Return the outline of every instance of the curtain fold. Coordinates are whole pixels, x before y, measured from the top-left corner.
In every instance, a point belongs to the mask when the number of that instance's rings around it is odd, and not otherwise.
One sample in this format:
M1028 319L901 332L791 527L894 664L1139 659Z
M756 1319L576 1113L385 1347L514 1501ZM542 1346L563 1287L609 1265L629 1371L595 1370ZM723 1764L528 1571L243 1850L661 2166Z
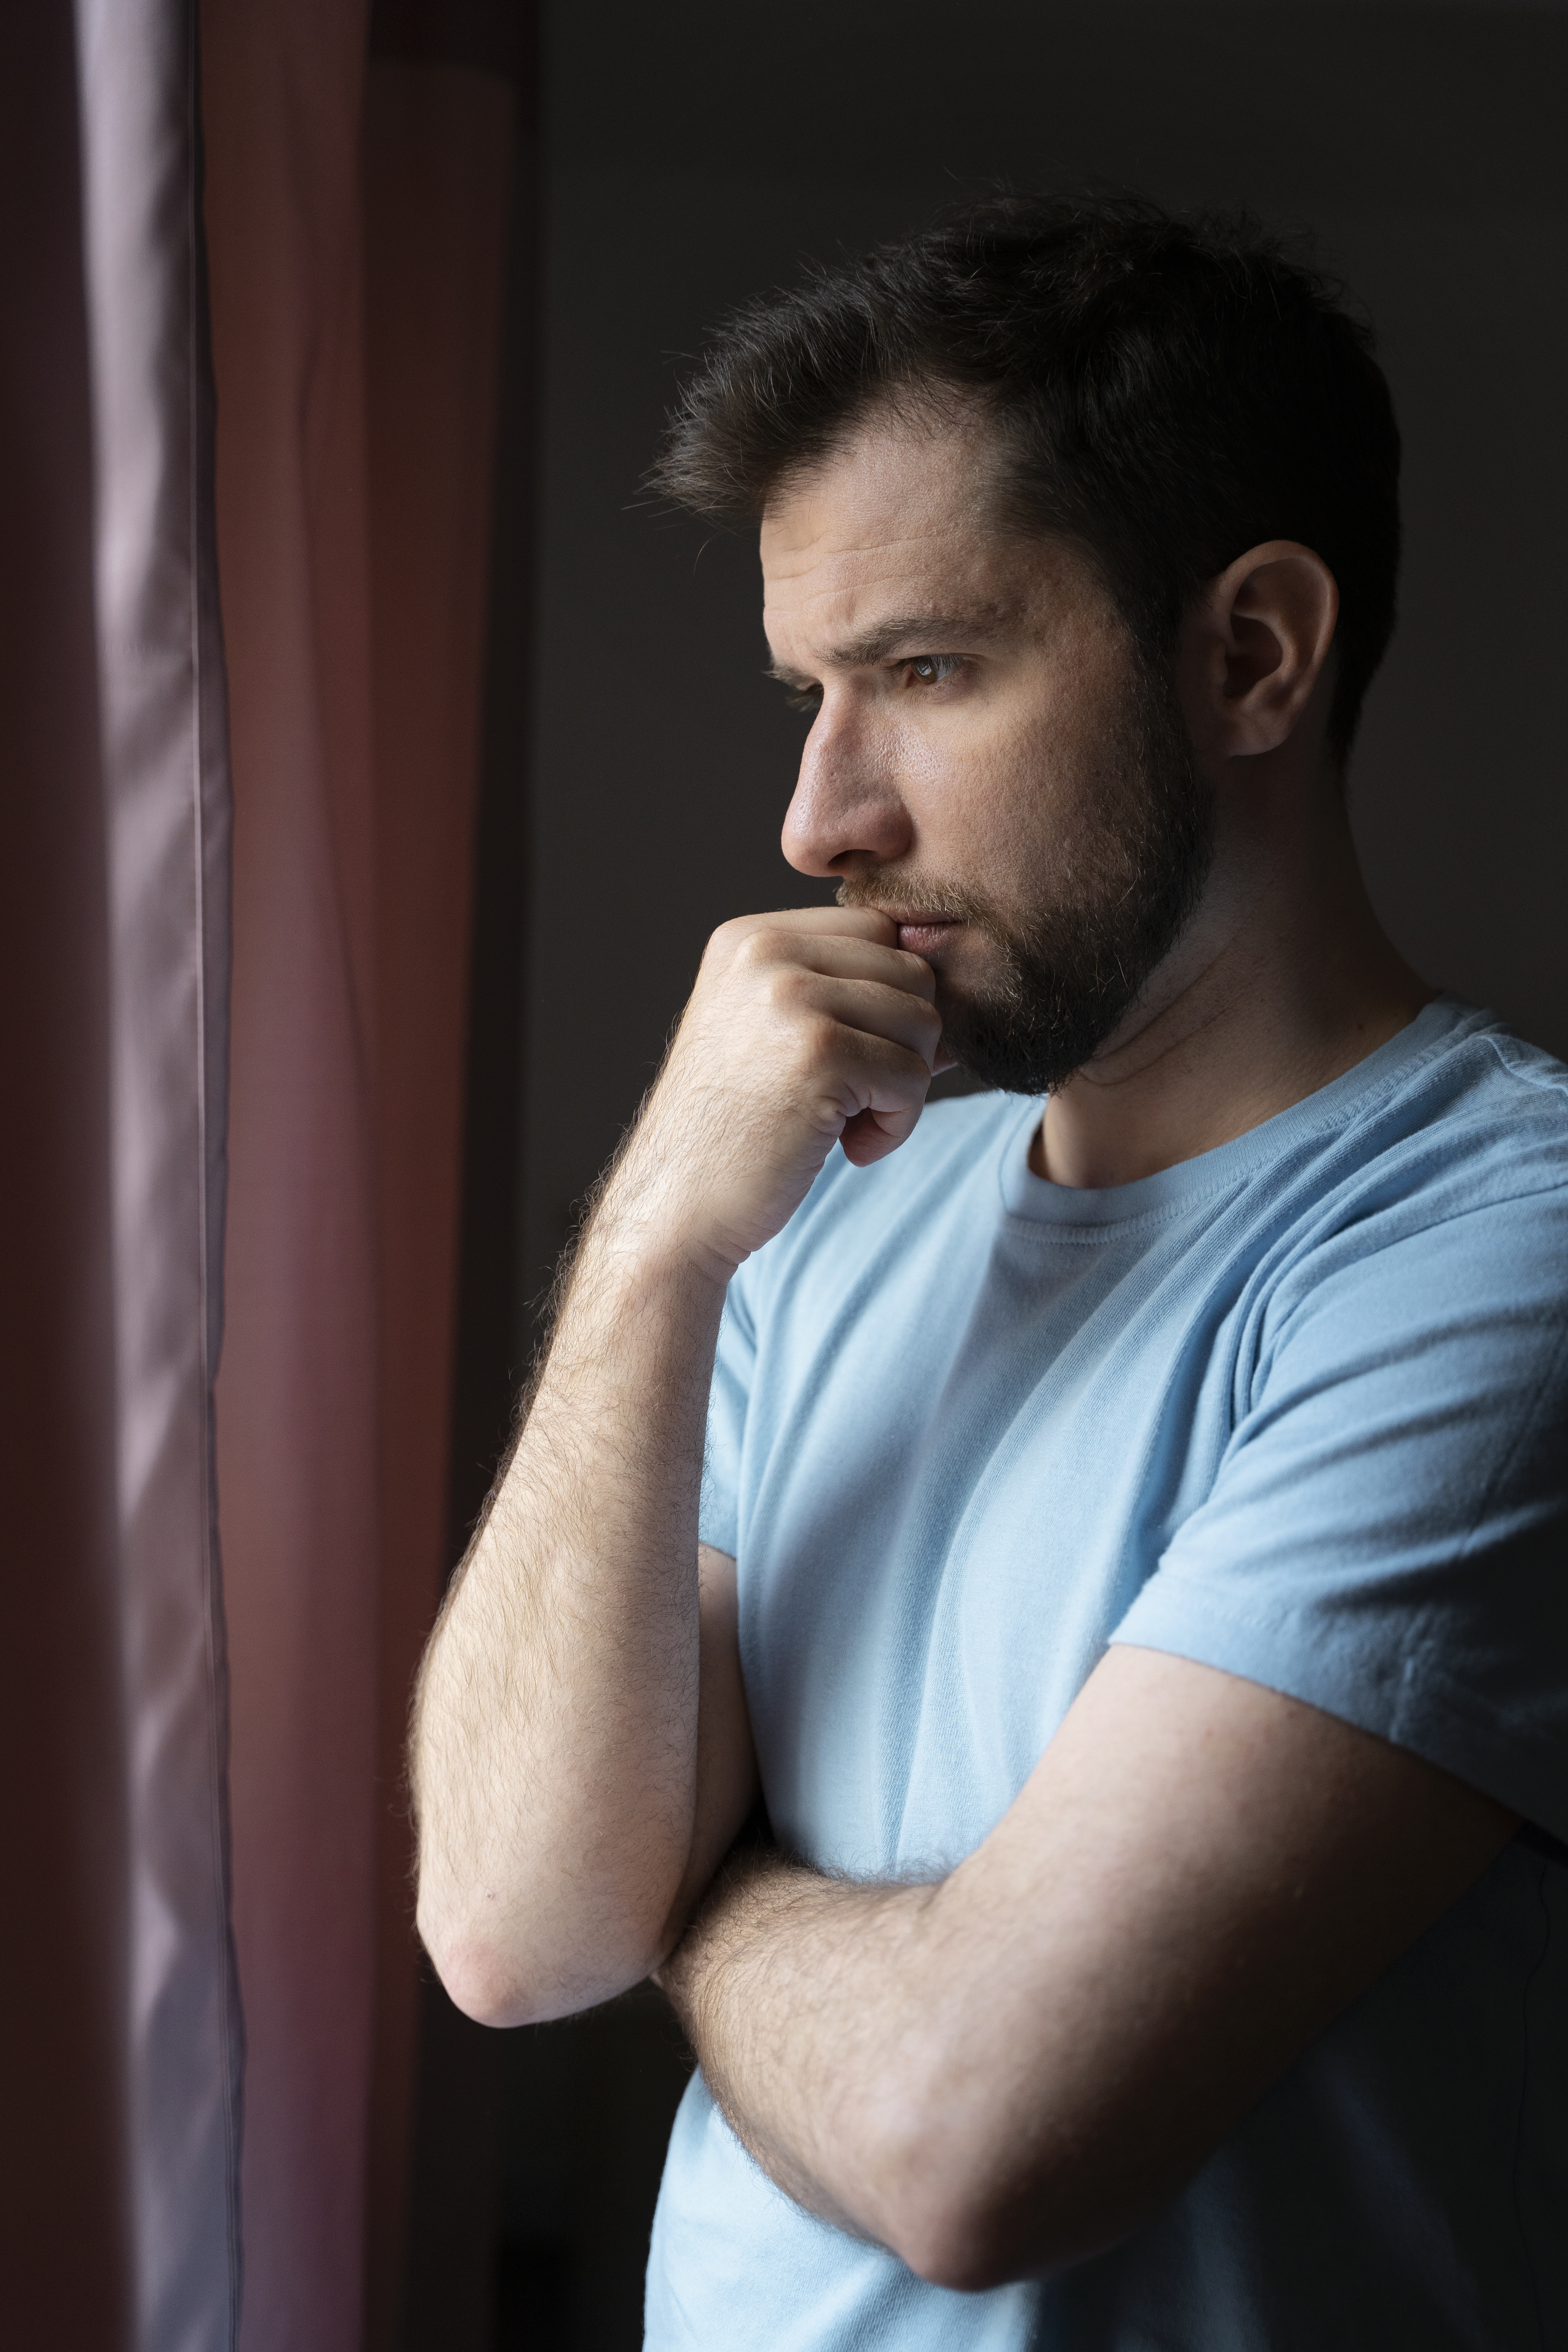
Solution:
M119 2352L134 2341L127 2132L127 1792L121 1697L110 1167L108 866L99 745L93 570L91 423L72 21L68 9L11 8L0 19L0 500L7 540L0 576L0 786L6 828L0 865L0 1088L7 1135L0 1159L0 1555L11 1673L0 1723L0 1789L12 1912L0 1948L0 2308L11 2341Z
M5 2231L16 2255L0 2291L8 2340L150 2352L219 2352L233 2343L237 2292L236 2208L240 2045L226 1889L223 1628L213 1521L211 1381L220 1327L228 786L211 528L211 436L202 296L193 10L186 0L79 0L77 7L6 11L0 37L0 233L6 244L0 436L8 543L0 588L0 720L10 822L0 871L5 1296L0 1303L0 1437L14 1671L5 1725L28 1754L3 1759L16 1804L9 1859L18 1916L5 1939Z
M366 16L356 0L205 0L203 85L216 388L218 539L231 700L235 876L227 1323L218 1394L219 1484L233 1658L234 1909L248 2042L244 2168L245 2352L337 2352L398 2340L417 1979L401 1751L412 1673L442 1586L469 919L491 448L513 100L503 78L426 53L369 61Z
M368 2192L367 2344L394 2352L402 2315L418 2008L404 1759L410 1689L447 1570L448 1465L464 1119L464 1079L493 446L515 104L508 79L442 58L373 54L364 114L366 395L376 849L379 1479L381 1551L377 1756L376 1983Z
M337 0L220 0L203 8L203 94L217 428L218 550L230 689L235 856L226 1328L218 1388L218 1481L231 1633L234 1916L248 2041L242 2200L247 2278L240 2343L289 2352L347 2352L359 2339L374 1960L374 1802L378 1564L374 1137L374 866L358 165L365 35L363 8Z
M410 1676L442 1585L478 725L511 92L504 75L423 49L370 69L360 0L207 0L198 78L196 0L79 0L0 14L0 481L8 540L0 578L0 1499L13 1674L0 1736L14 1914L1 1948L0 2319L8 2342L98 2352L351 2352L398 2339L416 1976L400 1751Z
M130 2120L139 2343L148 2352L208 2352L234 2342L239 2289L237 2189L241 2032L228 1912L225 1641L213 1488L212 1385L221 1331L228 918L229 791L212 511L212 421L200 228L194 10L185 0L76 0L93 417L99 707L108 854L120 1572L131 1822Z

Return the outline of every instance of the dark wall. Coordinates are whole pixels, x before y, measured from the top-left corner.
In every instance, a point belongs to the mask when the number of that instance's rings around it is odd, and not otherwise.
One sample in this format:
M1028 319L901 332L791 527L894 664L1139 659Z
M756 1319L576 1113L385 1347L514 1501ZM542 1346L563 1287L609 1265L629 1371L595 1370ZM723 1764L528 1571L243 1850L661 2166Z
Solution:
M1180 203L1245 200L1272 221L1310 225L1376 319L1405 435L1408 542L1400 635L1371 702L1352 790L1374 895L1399 942L1432 980L1490 1003L1557 1051L1568 1050L1568 982L1555 917L1568 832L1554 675L1568 596L1557 553L1568 515L1563 436L1568 239L1568 16L1539 8L1106 0L910 0L897 11L819 0L766 12L693 0L653 10L576 4L550 12L544 473L539 576L524 1295L537 1291L567 1216L646 1087L709 930L726 915L811 895L775 848L800 730L763 682L752 549L653 517L637 499L679 361L731 301L792 275L799 257L894 233L1003 174L1020 186L1089 174Z

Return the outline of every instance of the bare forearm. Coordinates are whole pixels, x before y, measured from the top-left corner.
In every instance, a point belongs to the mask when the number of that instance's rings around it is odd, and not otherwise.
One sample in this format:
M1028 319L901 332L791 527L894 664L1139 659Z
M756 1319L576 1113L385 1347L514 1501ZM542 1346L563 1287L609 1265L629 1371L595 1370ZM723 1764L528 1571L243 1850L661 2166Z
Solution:
M1017 1799L976 1851L935 1886L879 1890L835 1883L773 1863L720 1883L661 1973L715 2094L739 2135L782 2189L823 2216L888 2245L924 2276L950 2287L986 2286L1071 2265L1113 2243L1185 2180L1294 2055L1453 1901L1518 1827L1508 1811L1414 1756L1283 1696L1188 1661L1119 1646L1098 1667Z
M1131 2224L1128 2200L1106 2172L1072 2044L1097 2042L1094 1987L1068 1982L1059 2003L997 1960L986 1895L965 1885L973 1864L931 1886L876 1887L828 1880L771 1858L721 1879L659 1973L718 2105L755 2160L794 2201L847 2232L884 2245L931 2283L967 2290L1059 2268L1100 2249ZM1143 2191L1137 2154L1117 2162L1135 2202Z
M727 925L713 938L666 1066L590 1227L536 1399L500 1494L427 1656L416 1711L413 1764L421 1825L420 1927L450 1990L470 2012L501 2022L557 2014L608 1996L651 1969L744 1813L752 1769L732 1622L724 1655L705 1654L698 1580L697 1513L706 1401L727 1278L793 1214L837 1139L864 1164L897 1147L920 1115L940 1031L930 967L895 948L889 919L857 909L806 909Z
M647 1971L690 1850L695 1797L699 1675L697 1519L704 1409L723 1285L679 1256L653 1252L611 1212L588 1234L526 1426L426 1661L418 1703L414 1765L421 1828L420 1927L450 1988L475 2012L501 2021L559 2013L605 1997Z
M763 2168L798 2204L854 2234L896 2243L900 2179L889 2177L889 2151L910 2141L910 2116L901 2111L900 2086L911 2078L900 2062L900 2045L920 2030L924 1932L932 1887L875 1888L826 1878L771 1855L746 1857L724 1875L658 1975L694 2049L710 2089L738 2137Z

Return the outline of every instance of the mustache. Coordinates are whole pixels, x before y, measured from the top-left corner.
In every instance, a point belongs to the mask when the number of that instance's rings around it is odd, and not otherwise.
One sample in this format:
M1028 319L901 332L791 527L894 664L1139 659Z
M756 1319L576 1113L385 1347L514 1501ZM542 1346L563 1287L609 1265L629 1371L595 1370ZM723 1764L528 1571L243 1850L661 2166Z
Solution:
M1006 927L991 903L916 869L878 869L841 880L836 897L840 907L888 912L916 912L941 919L971 923L993 938L1006 939Z

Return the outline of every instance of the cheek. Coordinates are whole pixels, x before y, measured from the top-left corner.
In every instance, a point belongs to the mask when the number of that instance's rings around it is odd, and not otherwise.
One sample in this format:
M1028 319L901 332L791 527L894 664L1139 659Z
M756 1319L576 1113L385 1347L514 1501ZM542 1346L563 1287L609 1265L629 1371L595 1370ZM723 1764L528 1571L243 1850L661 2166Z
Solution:
M1031 877L1060 869L1063 858L1087 856L1126 761L1127 654L1110 632L1088 627L1077 642L1044 662L1026 691L963 702L888 727L888 748L928 856L952 873L1015 877L1026 889Z
M905 803L916 823L915 859L921 866L1010 912L1031 897L1033 877L1048 860L1050 841L1060 830L1047 756L1034 727L996 724L994 718L984 727L957 724L910 731L900 749Z
M1026 859L1032 844L1057 834L1086 801L1093 729L1084 727L1082 704L1065 697L1052 697L997 716L969 750L963 766L962 791L966 819L975 835L1016 861Z
M1103 875L1123 788L1124 719L1113 699L1065 691L1016 714L1012 724L994 735L977 778L966 828L966 856L976 884L986 889L1015 926L1022 925Z
M1125 787L1130 765L1138 765L1129 730L1133 693L1123 646L1092 631L1052 677L1051 688L1020 720L1010 747L1013 774L1030 779L1027 792L1055 828L1093 829Z

